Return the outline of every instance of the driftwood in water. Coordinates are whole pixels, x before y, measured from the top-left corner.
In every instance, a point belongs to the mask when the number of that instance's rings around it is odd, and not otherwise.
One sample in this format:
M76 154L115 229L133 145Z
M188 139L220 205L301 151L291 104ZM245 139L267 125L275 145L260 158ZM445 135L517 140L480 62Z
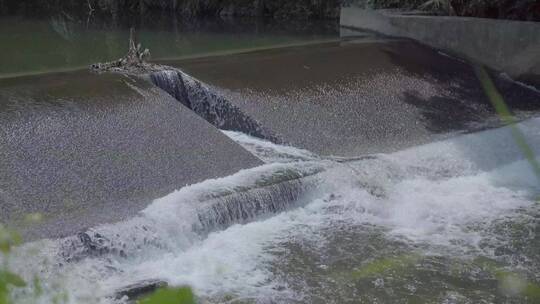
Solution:
M161 66L149 63L145 60L150 57L150 53L148 49L142 49L141 44L136 42L135 37L135 32L132 27L130 31L129 49L127 54L123 57L117 60L109 62L92 64L90 68L96 72L116 72L132 74L138 74L152 72L159 70Z

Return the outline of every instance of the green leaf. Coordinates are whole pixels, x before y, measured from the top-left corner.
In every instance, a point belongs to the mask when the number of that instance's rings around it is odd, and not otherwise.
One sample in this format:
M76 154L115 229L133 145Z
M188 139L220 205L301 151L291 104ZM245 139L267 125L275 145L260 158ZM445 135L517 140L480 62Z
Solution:
M21 277L16 274L12 273L8 271L1 271L0 269L0 279L1 285L3 283L7 285L11 285L17 287L25 287L26 283Z
M518 273L500 270L495 273L495 275L499 282L500 287L503 292L510 295L519 295L524 296L531 300L540 300L540 286L532 282L527 281L526 277Z
M38 277L34 277L33 282L34 290L34 294L38 297L43 293L43 289L40 281Z
M5 228L0 224L0 251L4 254L8 254L10 251L12 246L14 246L20 244L22 240L20 236L16 233L9 230Z
M540 164L536 159L535 153L531 147L527 142L527 140L521 130L516 125L517 120L513 115L511 111L500 92L498 90L489 74L483 66L477 65L475 67L475 71L485 93L491 103L502 121L510 126L510 130L514 139L516 144L529 163L539 181L540 181Z
M525 289L524 291L524 295L528 298L533 300L537 300L540 301L540 285L537 285L533 283L529 283Z
M181 287L179 288L166 288L160 289L151 295L137 302L140 304L194 304L196 303L194 295L190 287Z
M9 299L8 301L8 296L6 291L0 290L0 304L10 304Z
M397 271L410 266L417 262L420 258L420 256L412 254L414 255L405 255L394 257L378 259L369 263L358 270L357 270L352 273L352 277L355 279L361 279L369 277L378 276L384 273L391 271Z
M4 282L0 279L0 304L8 304L8 292L6 283Z

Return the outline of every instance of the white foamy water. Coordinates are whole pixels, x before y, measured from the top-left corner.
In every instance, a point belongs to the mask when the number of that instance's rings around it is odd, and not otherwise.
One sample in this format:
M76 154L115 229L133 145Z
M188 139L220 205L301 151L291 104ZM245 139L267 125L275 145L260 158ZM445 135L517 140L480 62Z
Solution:
M319 156L309 151L289 146L281 145L276 144L253 137L240 132L232 131L221 131L226 135L241 145L246 149L266 163L277 163L299 161L321 160Z
M189 285L203 298L217 299L228 294L243 299L256 299L263 302L278 298L280 302L302 301L306 295L289 287L290 282L276 276L271 265L280 265L280 255L274 251L284 243L301 244L312 243L324 246L323 232L338 235L342 232L335 227L378 227L388 241L408 244L425 254L470 257L481 255L495 258L494 249L508 241L494 234L492 224L503 219L512 221L523 216L539 216L537 200L540 190L538 177L515 143L509 126L412 148L391 154L378 155L373 158L342 163L321 160L307 151L272 144L234 132L225 133L267 162L275 162L255 169L242 171L235 175L190 186L155 201L136 218L130 221L96 228L97 232L111 238L117 234L126 247L127 257L111 254L83 257L58 267L60 246L56 240L26 245L12 263L17 271L30 278L38 270L45 283L45 294L41 303L48 303L56 290L66 290L70 303L122 301L103 298L119 288L142 280L159 279L174 285ZM315 176L312 181L317 187L306 188L300 203L265 211L244 219L232 220L224 228L201 233L193 228L200 211L216 206L215 198L227 193L256 187L260 182L289 176L291 171L302 172L299 176ZM536 156L540 154L540 119L531 119L518 125ZM267 199L275 192L257 192L243 198L256 201L260 197ZM41 265L41 260L48 260L50 265ZM34 253L28 248L38 246Z

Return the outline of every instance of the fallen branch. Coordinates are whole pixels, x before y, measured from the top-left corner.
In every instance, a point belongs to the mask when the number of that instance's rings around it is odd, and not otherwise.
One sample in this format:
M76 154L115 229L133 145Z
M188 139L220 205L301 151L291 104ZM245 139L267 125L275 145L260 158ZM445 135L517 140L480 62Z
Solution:
M117 60L109 62L92 64L90 68L96 72L117 72L133 74L139 74L158 70L160 66L146 62L146 59L150 58L150 51L147 49L142 50L141 44L136 42L135 37L135 31L132 27L130 31L129 48L128 53L123 57Z

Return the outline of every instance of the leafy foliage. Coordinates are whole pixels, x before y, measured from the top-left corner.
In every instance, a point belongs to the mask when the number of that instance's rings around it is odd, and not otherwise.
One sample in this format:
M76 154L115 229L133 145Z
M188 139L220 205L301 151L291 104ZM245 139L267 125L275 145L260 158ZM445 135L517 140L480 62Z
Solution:
M420 260L421 256L413 254L403 255L395 257L390 257L378 259L370 262L365 265L351 274L353 279L361 279L378 276L390 272L397 272L402 271L409 267L413 266L414 264Z
M6 255L10 252L12 247L21 243L21 237L16 233L5 228L0 224L0 253Z
M11 251L12 247L20 243L22 239L17 234L5 228L0 223L0 261L3 261L3 263L0 267L0 304L10 304L9 293L9 287L25 287L26 285L25 281L16 274L10 272L7 268L7 260L8 256Z
M182 287L178 288L165 288L157 290L156 292L139 301L138 300L138 304L196 304L195 297L192 291L189 287Z
M192 17L204 17L220 15L251 16L262 16L282 19L291 17L304 19L317 18L337 18L339 14L339 8L342 0L220 0L139 0L135 1L125 0L6 0L4 6L6 10L15 12L31 8L36 11L52 14L62 11L73 14L90 12L111 14L115 16L126 14L137 14L149 10L160 10L173 11L183 16ZM0 0L0 14L2 9Z

